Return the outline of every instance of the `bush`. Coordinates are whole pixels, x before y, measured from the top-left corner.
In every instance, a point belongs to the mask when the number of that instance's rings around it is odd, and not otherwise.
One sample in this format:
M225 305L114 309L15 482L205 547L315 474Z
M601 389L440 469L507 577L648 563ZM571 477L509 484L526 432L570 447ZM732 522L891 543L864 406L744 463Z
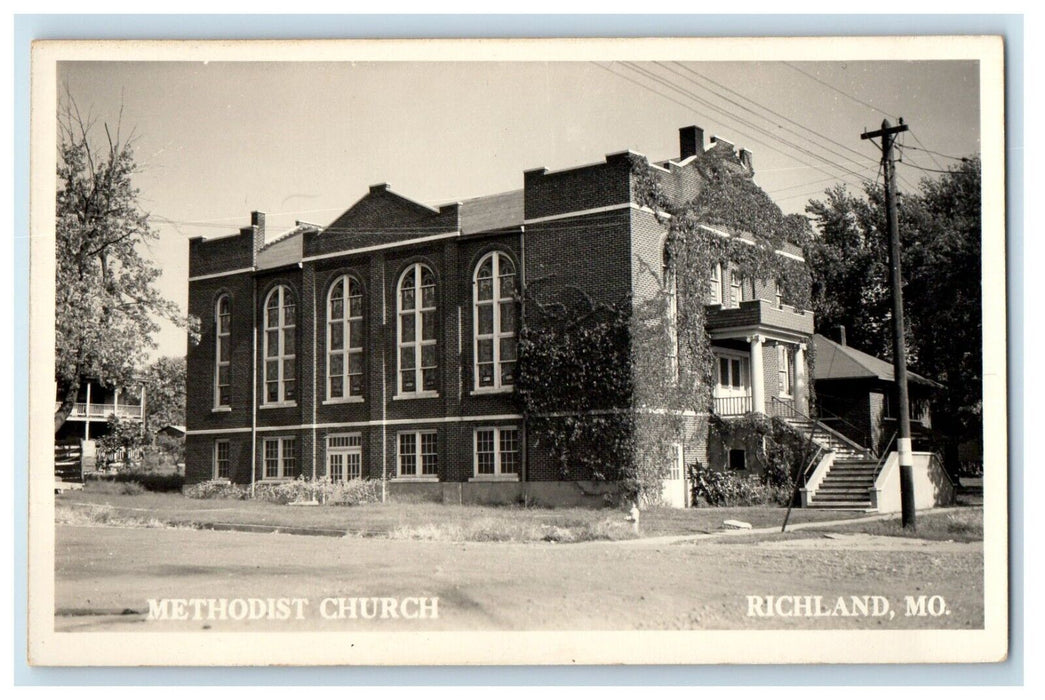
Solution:
M247 498L249 492L244 487L221 480L211 480L187 486L183 490L183 495L189 498L198 499L220 499L241 500Z
M339 505L358 505L380 501L379 481L370 480L353 480L346 482L333 482L323 479L312 480L303 477L292 481L259 484L255 486L253 500L281 504L315 501L322 504ZM186 497L197 499L226 499L239 500L251 498L248 487L218 480L203 482L186 487L183 492Z
M93 493L112 495L139 495L145 491L144 487L138 482L134 481L121 481L90 479L85 485L86 490Z
M181 491L184 484L184 477L176 473L167 473L136 470L129 470L106 475L89 475L85 478L89 481L121 483L136 483L141 488L147 491L158 492L174 492Z
M793 485L789 478L780 483L777 475L744 475L729 471L720 471L700 464L693 471L693 491L694 503L706 506L733 506L786 505L791 496Z
M357 479L346 482L335 482L322 479L311 479L300 477L293 481L271 484L260 484L255 487L254 498L258 500L282 504L313 501L324 504L341 505L357 505L380 501L378 481Z

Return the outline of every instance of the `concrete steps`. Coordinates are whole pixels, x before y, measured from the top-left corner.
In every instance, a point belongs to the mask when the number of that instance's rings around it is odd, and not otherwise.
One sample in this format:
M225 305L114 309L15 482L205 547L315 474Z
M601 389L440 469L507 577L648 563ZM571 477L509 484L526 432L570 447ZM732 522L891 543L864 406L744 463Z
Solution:
M819 508L863 510L871 510L870 490L874 485L877 467L877 462L863 458L840 459L837 455L835 460L820 484L810 496L809 507Z

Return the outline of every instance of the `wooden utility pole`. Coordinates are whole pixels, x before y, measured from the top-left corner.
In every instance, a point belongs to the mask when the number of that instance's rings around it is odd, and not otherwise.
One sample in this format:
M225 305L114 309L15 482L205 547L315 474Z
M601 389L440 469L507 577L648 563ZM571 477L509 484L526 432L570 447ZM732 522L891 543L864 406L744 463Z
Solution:
M890 263L893 317L894 374L898 390L899 434L897 441L897 449L899 454L902 524L904 528L916 529L913 465L910 425L902 295L901 252L896 207L895 172L892 154L895 135L909 129L901 117L897 126L891 126L888 120L883 120L880 130L862 134L863 141L881 137L882 167L884 176L887 223L890 245Z

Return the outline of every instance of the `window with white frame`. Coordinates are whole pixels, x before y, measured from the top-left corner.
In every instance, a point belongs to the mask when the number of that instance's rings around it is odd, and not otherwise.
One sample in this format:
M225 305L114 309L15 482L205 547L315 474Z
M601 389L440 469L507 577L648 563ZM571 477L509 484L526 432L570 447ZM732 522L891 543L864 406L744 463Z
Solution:
M780 396L792 396L794 384L794 352L792 348L780 342L777 346L778 378L778 388Z
M398 394L435 393L438 389L438 359L436 311L436 290L435 275L425 264L413 264L403 273L398 284L397 295L398 383Z
M738 306L742 298L742 278L739 272L734 268L729 271L730 277L730 296L729 300L731 308Z
M292 437L278 437L263 439L264 479L281 479L292 478L296 475L297 467L296 438Z
M484 257L476 267L473 283L474 305L474 324L475 388L508 388L514 386L517 351L516 328L516 269L507 253L493 252Z
M213 479L229 479L231 474L230 455L230 444L228 440L217 440L214 442Z
M710 286L708 304L713 305L720 305L722 302L722 267L720 263L716 263L711 269Z
M363 298L361 285L353 276L345 275L337 279L328 292L327 317L327 398L333 400L349 397L361 397L363 392Z
M436 478L438 474L438 450L437 431L414 431L398 433L397 447L398 477L427 477Z
M674 379L678 380L678 370L679 342L677 325L678 309L677 277L666 245L662 257L662 276L666 301L666 327L668 339L667 352L667 359L669 375Z
M264 316L264 361L265 383L264 403L269 404L290 403L296 401L296 372L295 357L296 353L295 330L296 320L294 300L288 287L283 284L270 291L266 298Z
M727 356L723 355L718 357L718 369L717 376L719 390L732 390L736 391L745 389L747 381L746 373L746 359L738 356Z
M228 294L223 294L218 299L215 308L215 363L214 386L214 407L228 407L230 403L230 372L231 338L231 302Z
M342 435L328 435L327 440L327 476L332 481L339 482L362 478L361 441L361 435L357 433Z
M503 427L487 427L477 428L474 433L474 465L476 477L518 476L520 469L520 450L519 429L513 425Z

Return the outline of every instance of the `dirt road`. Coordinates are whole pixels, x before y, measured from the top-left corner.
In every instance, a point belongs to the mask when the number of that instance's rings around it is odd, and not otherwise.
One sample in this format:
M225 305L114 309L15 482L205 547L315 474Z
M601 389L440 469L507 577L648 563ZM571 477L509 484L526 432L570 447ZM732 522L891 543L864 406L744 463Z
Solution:
M978 628L983 626L983 544L862 537L825 538L820 533L751 543L729 538L667 544L594 542L567 545L424 542L187 530L60 526L56 530L56 631L220 629L224 630L451 629L788 629ZM304 620L206 621L147 621L148 598L303 598L308 600ZM324 598L438 597L438 618L421 620L387 619L324 619L319 610ZM906 616L905 596L942 596L947 613ZM889 602L892 615L857 614L849 596L881 596ZM836 610L834 615L802 614L812 606L815 611ZM838 597L853 615L837 613Z

